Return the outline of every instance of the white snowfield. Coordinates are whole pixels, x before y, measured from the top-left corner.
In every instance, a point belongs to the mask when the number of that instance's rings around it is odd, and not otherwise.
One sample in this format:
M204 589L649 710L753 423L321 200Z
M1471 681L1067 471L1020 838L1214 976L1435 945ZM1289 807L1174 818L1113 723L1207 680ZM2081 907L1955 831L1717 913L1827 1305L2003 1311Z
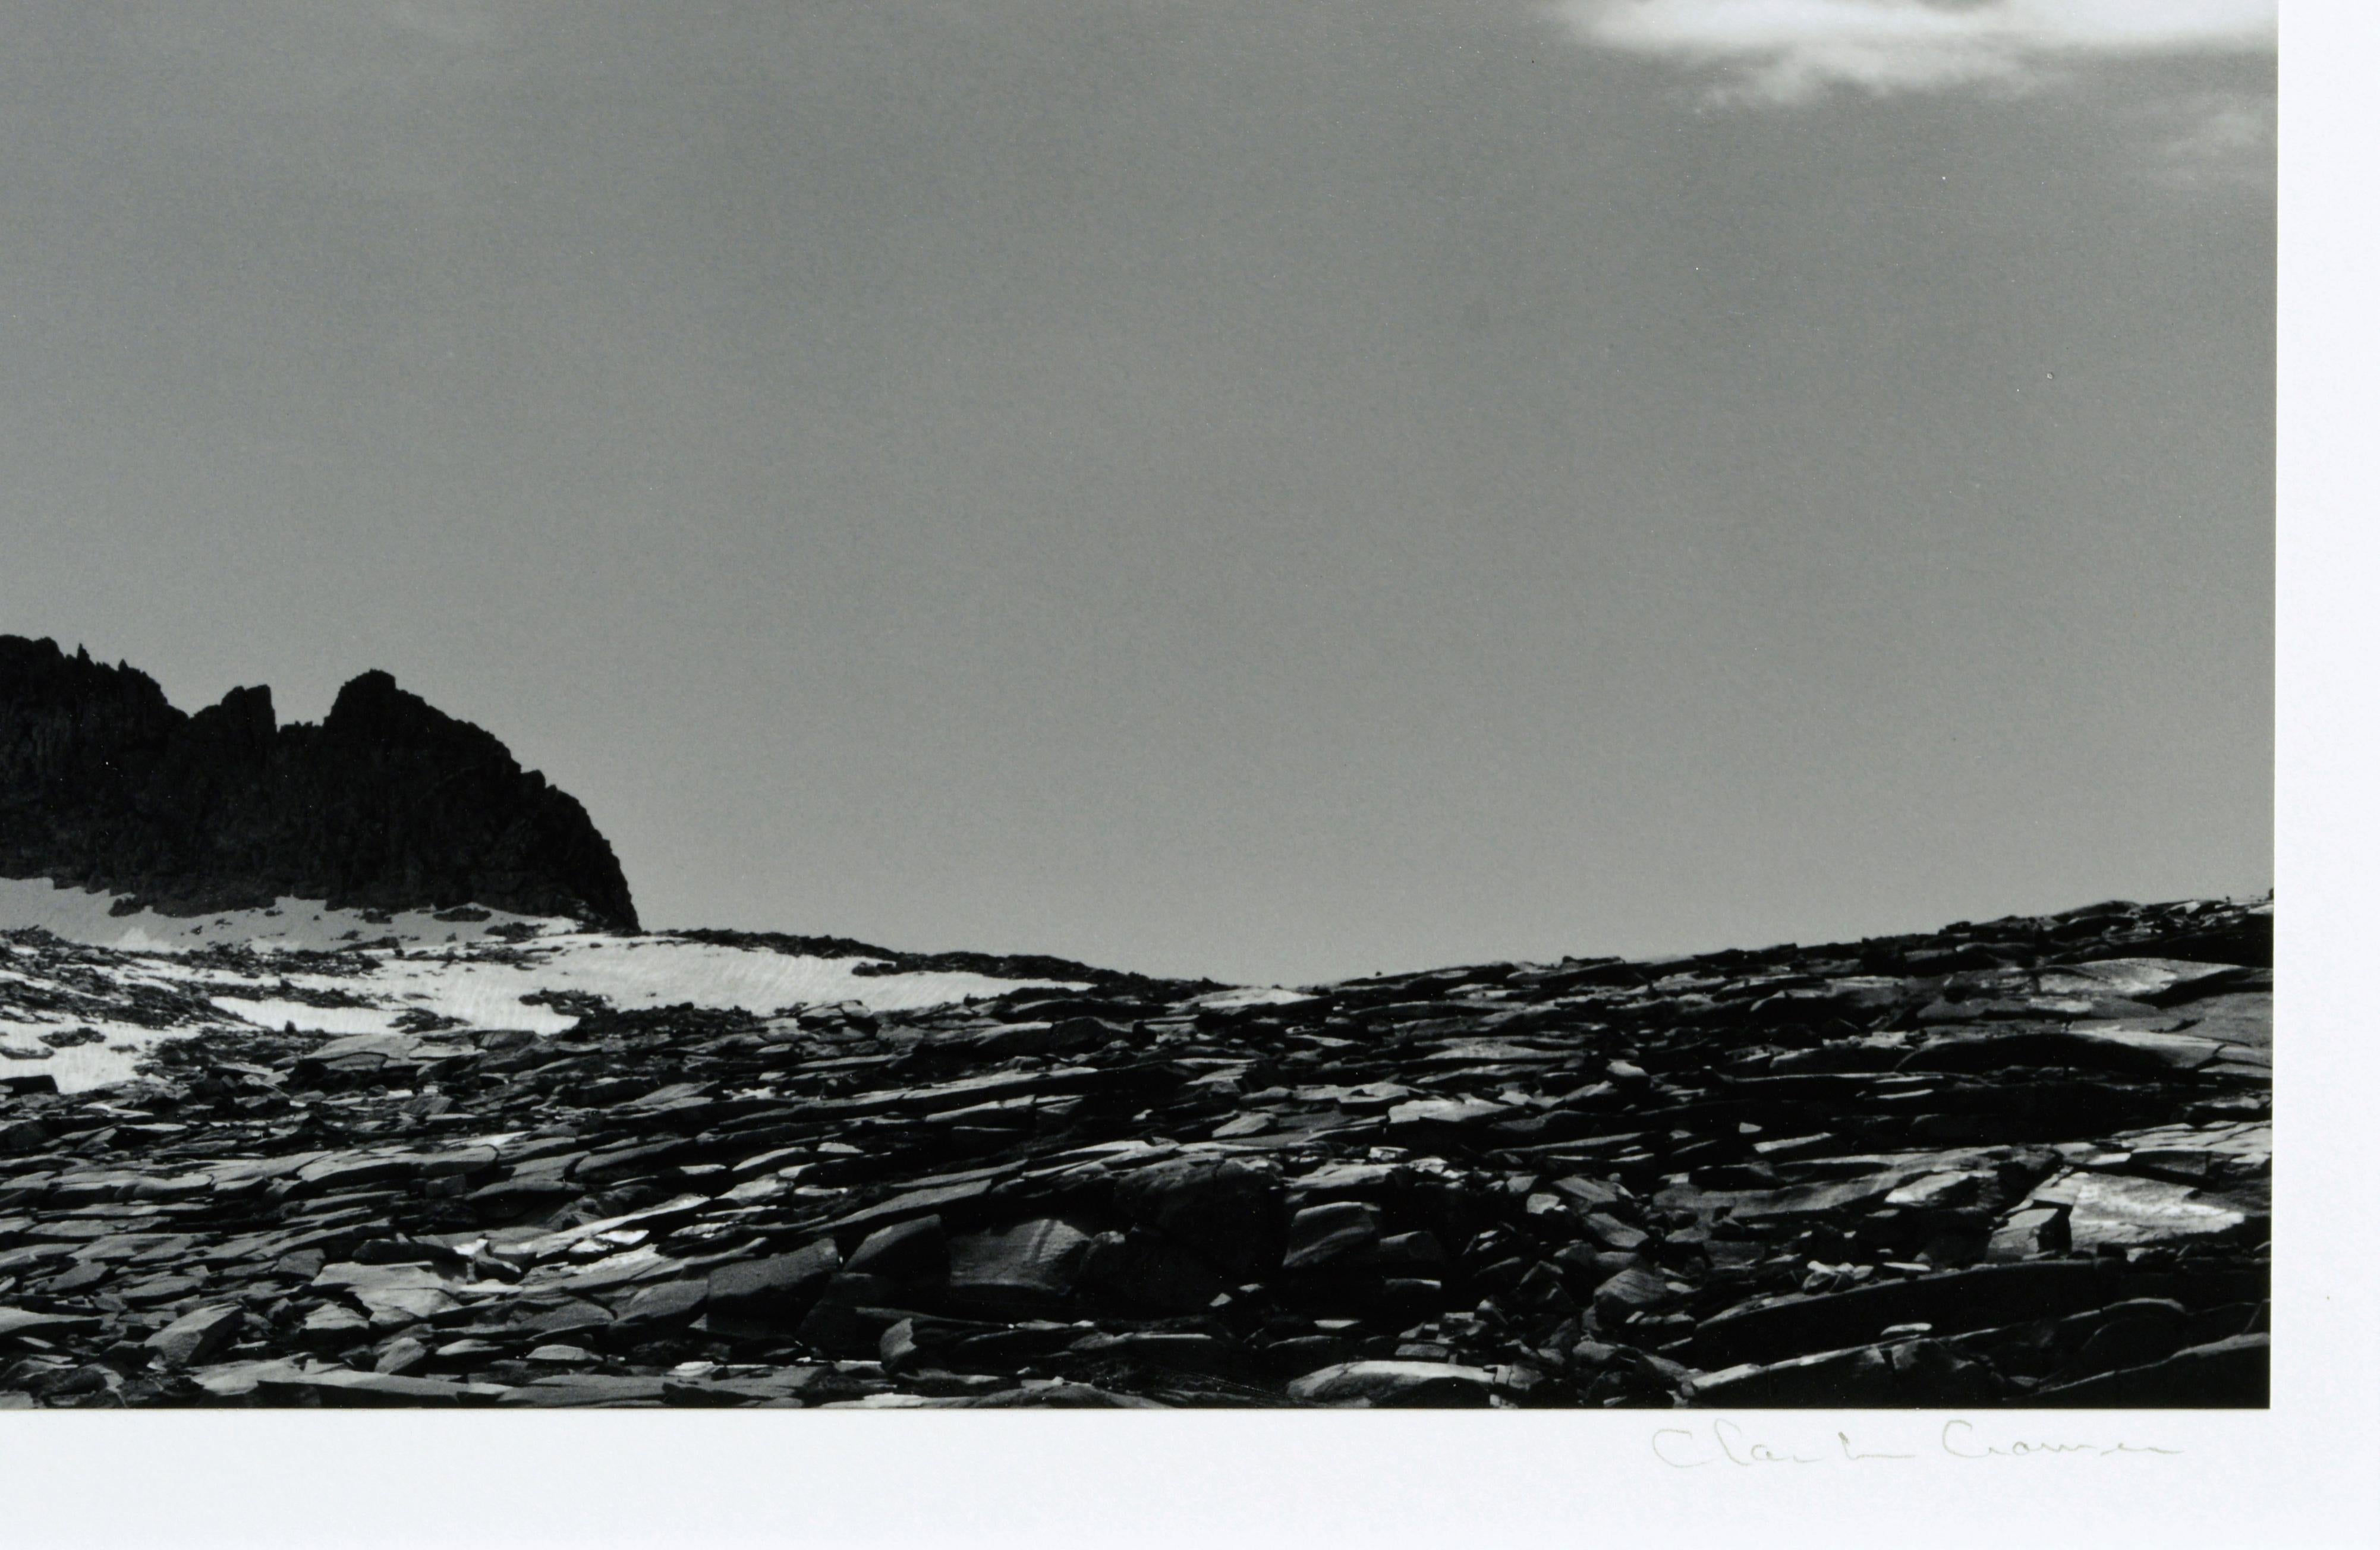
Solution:
M593 997L621 1011L684 1004L766 1014L835 1004L895 1013L991 997L1026 986L1065 987L1068 982L946 972L859 973L883 959L820 957L693 940L662 933L629 936L583 931L570 922L494 914L485 922L445 922L416 911L380 924L313 902L285 899L276 909L185 918L111 912L112 899L46 883L0 879L0 931L39 926L65 940L108 950L101 963L65 963L33 947L0 947L0 1076L47 1072L67 1092L126 1081L141 1053L158 1041L212 1027L256 1026L343 1035L389 1032L411 1011L456 1019L468 1029L523 1029L544 1035L571 1028L580 1020L570 1009L524 1000L542 993ZM159 1029L120 1016L143 987L196 995L215 1016ZM272 954L343 949L362 973L322 973L273 963ZM194 951L225 946L249 947L264 960L254 971L190 963ZM53 1047L42 1038L88 1028L100 1039ZM508 923L527 932L510 940L490 934ZM395 936L400 945L360 948ZM318 1006L309 997L351 1003Z
M284 897L271 909L235 911L184 917L145 910L115 914L123 896L61 886L46 878L0 878L0 931L39 926L70 941L135 951L183 951L225 945L324 951L394 936L407 944L466 944L488 939L501 930L526 927L544 933L575 930L575 923L564 918L527 916L492 910L484 921L442 920L426 911L397 912L380 923L355 910L329 910L320 902Z

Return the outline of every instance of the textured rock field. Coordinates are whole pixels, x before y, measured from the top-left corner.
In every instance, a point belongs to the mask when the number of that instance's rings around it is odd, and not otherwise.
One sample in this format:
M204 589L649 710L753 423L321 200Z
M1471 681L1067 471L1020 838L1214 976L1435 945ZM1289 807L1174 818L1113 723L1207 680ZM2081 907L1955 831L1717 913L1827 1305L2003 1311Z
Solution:
M2252 1406L2265 1403L2270 1217L2271 906L2204 902L2095 908L1836 946L1453 969L1284 992L1163 982L1038 961L906 959L849 943L706 935L338 944L336 951L131 952L22 929L1 937L0 1406ZM77 1049L114 1040L137 1074L60 1092ZM623 981L621 962L681 965Z

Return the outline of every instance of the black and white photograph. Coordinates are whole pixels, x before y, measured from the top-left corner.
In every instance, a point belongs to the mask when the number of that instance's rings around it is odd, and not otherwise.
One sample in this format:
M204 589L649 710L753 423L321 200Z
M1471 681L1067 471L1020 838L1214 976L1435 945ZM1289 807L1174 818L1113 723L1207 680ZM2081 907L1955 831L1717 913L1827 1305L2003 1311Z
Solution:
M1276 1425L1342 1452L1410 1424L1485 1450L1590 1424L1644 1472L1888 1467L1898 1437L1946 1457L2148 1479L2205 1473L2172 1428L2270 1422L2277 1364L2350 1356L2276 1311L2275 1265L2329 1218L2274 1205L2274 1158L2327 1127L2274 1067L2329 1031L2276 1012L2276 921L2313 896L2276 886L2283 72L2301 45L2268 0L11 0L0 73L0 1453L146 1425L193 1448L285 1436L537 1449L569 1426L839 1456L917 1493L892 1458L938 1427L1050 1459L1175 1423L1227 1448Z

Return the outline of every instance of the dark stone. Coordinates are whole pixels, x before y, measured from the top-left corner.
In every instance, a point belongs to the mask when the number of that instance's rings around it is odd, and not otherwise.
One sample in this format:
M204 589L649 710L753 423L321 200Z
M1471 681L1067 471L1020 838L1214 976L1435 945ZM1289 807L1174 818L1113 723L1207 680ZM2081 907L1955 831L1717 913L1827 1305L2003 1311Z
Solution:
M662 1403L667 1380L657 1377L588 1373L548 1375L505 1390L494 1401L503 1408L566 1409L597 1407L657 1406Z
M2071 1362L2058 1374L2061 1382L2078 1381L2090 1375L2161 1362L2191 1343L2192 1321L2190 1312L2175 1301L2144 1299L2118 1303L2106 1310L2105 1321L2086 1338Z
M2239 915L2220 926L2167 937L2157 943L2157 954L2180 960L2268 968L2273 966L2274 926L2270 912Z
M948 1274L948 1247L941 1218L934 1214L882 1227L862 1241L844 1265L851 1273L875 1276L897 1282L940 1281Z
M1135 1170L1117 1181L1116 1193L1120 1207L1134 1219L1194 1250L1230 1275L1242 1277L1267 1271L1281 1264L1282 1185L1275 1176L1232 1159L1171 1161Z
M1689 1380L1682 1390L1689 1405L1734 1408L1778 1408L1886 1407L1895 1404L1899 1392L1892 1362L1883 1348L1869 1346L1788 1359L1773 1364L1739 1366Z
M1328 1367L1293 1380L1286 1389L1291 1399L1308 1404L1376 1408L1475 1408L1487 1406L1493 1393L1494 1378L1485 1370L1451 1363L1401 1361L1363 1361Z
M1346 1201L1310 1206L1295 1214L1289 1225L1287 1247L1281 1265L1291 1271L1312 1269L1354 1256L1366 1255L1382 1238L1382 1219L1378 1208L1361 1202Z
M1081 1283L1127 1306L1169 1313L1189 1314L1202 1310L1233 1283L1222 1270L1170 1238L1137 1226L1126 1232L1106 1232L1094 1239L1082 1268Z
M1090 1247L1090 1236L1059 1217L1043 1217L956 1239L950 1243L949 1299L953 1306L1006 1315L1029 1316L1055 1310L1065 1303Z
M893 1307L899 1294L893 1283L876 1277L839 1273L830 1278L794 1333L796 1339L810 1349L830 1356L854 1358L876 1356L883 1332L907 1314Z
M1938 1276L1876 1284L1815 1296L1784 1298L1769 1304L1730 1310L1703 1322L1694 1334L1694 1360L1707 1368L1747 1360L1764 1361L1866 1343L1889 1326L1923 1322L1944 1333L2058 1315L2116 1301L2119 1274L2084 1260L2046 1260L1982 1266Z
M952 1364L956 1348L970 1338L990 1333L1004 1333L999 1326L979 1322L917 1314L903 1315L880 1335L877 1353L887 1371L905 1372L922 1368L946 1368Z
M723 1333L760 1333L778 1329L790 1330L800 1323L839 1266L833 1241L822 1240L793 1253L717 1267L710 1272L708 1282L708 1321L712 1330Z
M1236 1343L1214 1334L1192 1331L1144 1330L1114 1334L1096 1333L1073 1341L1065 1350L1069 1361L1102 1364L1120 1362L1147 1367L1226 1377L1241 1374L1248 1367L1248 1356Z
M95 1317L79 1314L55 1314L8 1307L0 1307L0 1342L21 1338L44 1338L96 1328L101 1321Z
M238 1334L245 1314L237 1304L204 1307L184 1315L152 1336L145 1343L168 1366L181 1367L198 1364L229 1345Z
M1165 1409L1160 1401L1078 1383L1059 1383L1037 1387L1006 1389L978 1398L964 1399L952 1402L967 1408L1096 1409Z
M1910 1053L1899 1068L1909 1072L1980 1072L2012 1067L2055 1067L2119 1074L2160 1076L2170 1067L2168 1058L2156 1052L2113 1040L2061 1031L2033 1030L2005 1034L1979 1033L1939 1038Z
M948 1348L950 1365L960 1371L1012 1372L1023 1365L1046 1362L1067 1350L1084 1336L1080 1326L1038 1320L1003 1328L992 1328L975 1333L961 1332L951 1338Z
M889 1224L928 1215L940 1215L947 1220L955 1209L981 1203L990 1191L990 1180L971 1180L959 1183L912 1190L836 1219L828 1226L840 1234L871 1231Z
M2269 1334L2252 1333L2180 1350L2161 1361L2034 1389L2025 1402L2041 1406L2096 1409L2159 1408L2266 1408L2270 1406Z
M493 1225L510 1222L548 1212L582 1195L581 1187L551 1178L531 1178L504 1181L476 1190L465 1198L481 1223Z
M629 1345L656 1334L684 1327L702 1310L708 1296L708 1284L704 1279L686 1278L663 1282L641 1289L618 1308L616 1319L609 1330L612 1345Z
M1588 1235L1610 1251L1624 1253L1633 1252L1644 1246L1649 1239L1647 1234L1621 1221L1605 1212L1596 1211L1588 1214L1584 1224Z
M1500 1140L1516 1144L1535 1144L1573 1140L1597 1133L1604 1122L1593 1115L1562 1107L1525 1118L1497 1122L1488 1128Z
M524 1326L532 1334L550 1340L569 1335L602 1331L614 1321L611 1311L591 1302L573 1301L538 1314Z
M399 1157L334 1156L310 1163L297 1172L296 1179L306 1193L325 1194L411 1178L417 1165L412 1158Z
M330 1408L444 1407L496 1403L503 1392L498 1388L438 1379L331 1368L312 1373L285 1372L261 1379L254 1389L258 1399L269 1405L311 1404Z
M121 891L161 908L184 913L267 905L285 895L370 909L447 908L472 902L521 913L571 915L633 930L637 914L614 854L577 802L517 764L493 735L439 712L376 671L347 683L322 723L277 726L268 689L235 688L217 705L189 716L169 705L155 682L135 670L64 655L53 642L0 635L0 874Z
M401 1336L391 1340L382 1347L373 1364L373 1372L404 1376L421 1366L430 1359L431 1349L420 1340L408 1336Z
M1681 1296L1661 1275L1647 1268L1633 1267L1621 1270L1595 1288L1592 1300L1598 1314L1617 1320L1633 1313L1656 1312L1680 1302Z
M688 1140L674 1138L662 1141L643 1143L589 1154L573 1169L571 1177L584 1184L596 1185L646 1174L665 1164L687 1156L696 1149ZM483 1190L473 1196L474 1200L488 1193Z

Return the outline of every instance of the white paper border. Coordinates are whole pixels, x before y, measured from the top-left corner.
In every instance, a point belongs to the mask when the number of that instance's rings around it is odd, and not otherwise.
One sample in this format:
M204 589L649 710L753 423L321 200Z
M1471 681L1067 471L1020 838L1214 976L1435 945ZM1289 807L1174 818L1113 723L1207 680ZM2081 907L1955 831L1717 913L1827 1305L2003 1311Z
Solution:
M2380 441L2380 331L2374 328L2380 260L2372 146L2380 145L2380 8L2362 0L2290 0L2284 18L2281 217L2275 1405L2270 1412L1765 1412L1722 1437L1708 1413L610 1413L0 1412L0 1541L29 1545L150 1545L1071 1544L1594 1544L1645 1537L1661 1546L1927 1544L2296 1546L2380 1543L2371 1212L2379 1074L2364 984L2380 936L2373 805L2380 788L2374 724L2380 582L2371 469ZM2166 1448L2173 1452L2020 1451L2018 1443ZM1748 1455L1755 1443L1810 1461L1735 1462L1720 1445ZM1944 1449L1945 1423L1957 1445L2009 1450L1967 1459Z

